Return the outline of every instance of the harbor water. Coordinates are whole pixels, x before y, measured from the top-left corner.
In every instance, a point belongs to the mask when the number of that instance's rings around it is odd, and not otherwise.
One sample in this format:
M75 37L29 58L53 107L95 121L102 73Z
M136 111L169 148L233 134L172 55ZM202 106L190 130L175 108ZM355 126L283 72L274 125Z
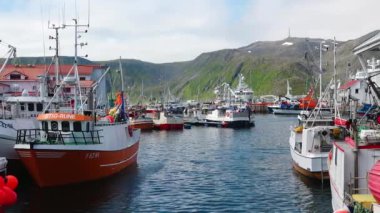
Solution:
M255 128L235 130L211 127L195 127L181 131L155 131L142 133L138 161L137 165L109 178L98 181L62 187L39 189L30 178L21 178L21 183L17 191L19 198L18 203L6 212L179 212L328 212L332 212L330 191L328 183L320 184L296 174L292 169L288 141L290 132L289 127L297 122L295 117L267 115L256 115L256 124Z

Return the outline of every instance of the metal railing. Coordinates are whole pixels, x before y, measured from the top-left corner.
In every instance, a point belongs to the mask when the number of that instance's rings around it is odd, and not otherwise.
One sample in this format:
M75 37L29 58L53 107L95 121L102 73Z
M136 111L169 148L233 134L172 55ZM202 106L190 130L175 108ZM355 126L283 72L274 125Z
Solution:
M16 144L59 144L66 145L70 144L70 145L74 144L78 145L79 144L101 144L100 139L102 136L98 133L103 130L81 131L63 131L59 130L55 131L38 129L22 129L17 131Z

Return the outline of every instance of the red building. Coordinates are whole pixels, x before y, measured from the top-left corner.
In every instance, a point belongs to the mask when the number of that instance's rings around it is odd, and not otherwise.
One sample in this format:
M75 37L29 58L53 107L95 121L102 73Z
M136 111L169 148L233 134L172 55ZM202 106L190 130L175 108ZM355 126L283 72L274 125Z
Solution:
M38 95L40 86L40 76L44 76L47 71L48 79L48 91L50 95L54 91L56 76L54 66L40 65L7 65L4 69L0 74L0 93L4 96L14 96L21 95L24 89L31 95ZM105 70L105 67L100 65L78 65L78 71L80 82L81 89L82 94L86 94L88 90L92 85L100 76ZM71 76L75 75L74 74L73 65L60 65L59 70L59 79L61 80L68 75L69 71ZM67 85L63 89L64 92L70 95L74 94L73 86ZM105 88L105 82L104 85Z

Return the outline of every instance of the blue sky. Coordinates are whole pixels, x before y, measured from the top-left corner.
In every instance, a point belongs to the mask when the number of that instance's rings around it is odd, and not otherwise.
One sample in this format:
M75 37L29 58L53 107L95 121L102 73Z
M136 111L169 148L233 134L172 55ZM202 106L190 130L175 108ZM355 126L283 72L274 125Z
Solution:
M90 6L91 22L89 33L82 35L81 41L90 44L79 50L81 56L87 54L91 60L104 60L115 59L120 56L158 63L192 60L202 53L228 48L237 48L248 45L256 41L271 40L278 40L286 38L290 27L292 36L300 37L329 38L336 36L338 40L344 40L353 39L380 28L377 22L380 5L380 0L320 0L316 1L294 0L190 0L186 1L166 0L91 0ZM16 46L18 56L51 56L54 52L48 50L49 46L53 46L53 41L46 38L54 32L48 29L48 21L57 25L64 23L68 24L72 23L71 19L75 17L75 8L77 8L81 24L87 23L88 1L82 0L0 0L0 40ZM73 55L73 28L67 28L61 31L60 55ZM0 58L8 50L0 45Z
M246 0L225 0L225 3L229 9L230 19L231 23L235 23L241 20L247 12L250 1Z

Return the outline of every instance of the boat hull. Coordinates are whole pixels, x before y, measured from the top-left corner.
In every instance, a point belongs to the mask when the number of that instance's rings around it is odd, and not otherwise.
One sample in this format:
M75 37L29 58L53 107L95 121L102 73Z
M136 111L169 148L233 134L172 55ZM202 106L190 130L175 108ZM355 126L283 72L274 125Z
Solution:
M304 110L301 109L297 110L293 109L295 110L287 109L272 109L273 114L282 115L296 115L301 114L299 113Z
M137 122L131 122L131 126L130 124L131 127L136 129L140 129L144 131L145 130L151 130L155 127L154 126L153 122L141 122L135 121Z
M184 126L183 122L182 124L156 124L154 125L155 129L160 130L182 130Z
M15 141L16 143L17 130L20 129L26 129L35 128L39 125L38 124L35 118L17 118L13 119L0 119L0 156L7 158L9 160L19 160L19 157L14 149Z
M254 126L254 122L252 121L245 120L233 121L220 121L210 120L206 120L208 126L213 126L227 128L249 128Z
M296 141L300 141L302 134L296 133L295 131L291 131L291 135L289 139L290 151L292 159L292 163L295 170L301 174L308 177L313 178L320 180L324 179L329 179L328 171L328 167L327 163L328 153L311 153L303 154L297 149L295 145ZM306 142L304 140L302 146L306 146ZM305 129L304 131L303 133L305 133Z
M297 172L307 177L316 179L321 180L329 180L329 175L328 171L320 172L312 172L301 167L295 162L293 160L293 169Z
M22 162L38 185L41 187L48 187L71 184L100 179L114 174L131 165L136 164L139 145L138 141L130 146L120 150L107 151L95 150L65 150L43 149L27 149L17 148L16 150L19 155Z
M14 149L15 141L16 141L16 137L13 138L6 135L1 134L0 137L0 156L4 157L10 160L19 160L19 157Z

